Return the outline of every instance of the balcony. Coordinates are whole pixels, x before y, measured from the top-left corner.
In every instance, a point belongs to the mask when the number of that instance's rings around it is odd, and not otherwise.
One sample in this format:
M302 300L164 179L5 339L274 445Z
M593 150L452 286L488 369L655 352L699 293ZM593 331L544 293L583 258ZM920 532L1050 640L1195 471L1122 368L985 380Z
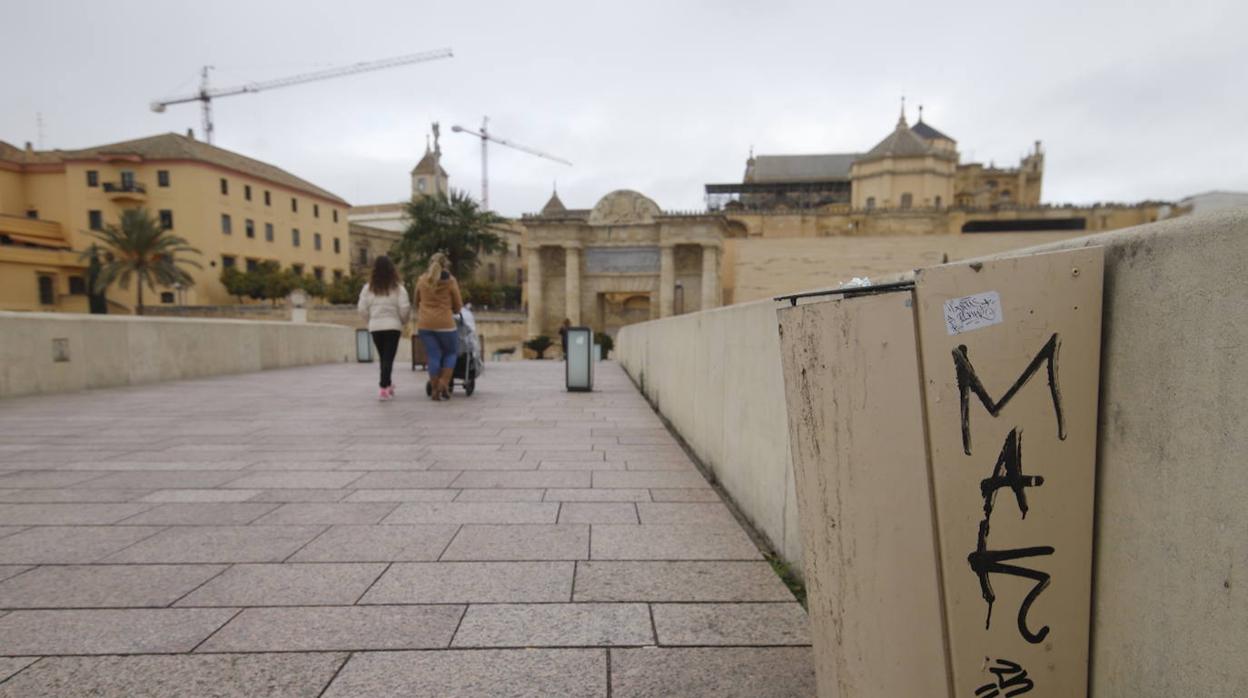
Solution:
M124 180L120 182L106 182L102 184L102 189L109 198L114 201L131 201L142 202L146 200L146 189L145 185L136 182Z

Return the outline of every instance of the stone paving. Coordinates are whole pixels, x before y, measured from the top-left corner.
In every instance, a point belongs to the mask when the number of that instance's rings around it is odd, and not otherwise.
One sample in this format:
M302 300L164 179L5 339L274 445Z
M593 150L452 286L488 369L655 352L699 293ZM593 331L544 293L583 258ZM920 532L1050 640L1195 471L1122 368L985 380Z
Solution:
M435 404L423 396L423 377L398 369L398 399L377 403L374 365L341 364L0 402L0 696L210 696L806 696L815 692L805 615L727 509L616 365L600 364L595 393L565 393L561 362L491 363L474 396Z

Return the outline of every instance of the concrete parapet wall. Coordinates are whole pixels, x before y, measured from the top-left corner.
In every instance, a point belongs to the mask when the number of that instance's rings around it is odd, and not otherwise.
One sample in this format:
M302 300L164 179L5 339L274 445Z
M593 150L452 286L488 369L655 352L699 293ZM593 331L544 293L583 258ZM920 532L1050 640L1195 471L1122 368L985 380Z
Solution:
M785 398L774 302L762 301L625 326L616 339L616 358L701 461L712 472L754 527L768 539L777 552L800 569L801 553L788 433Z
M1248 505L1248 368L1243 355L1248 343L1248 208L1183 218L996 255L1001 257L1089 246L1106 247L1096 497L1090 694L1095 695L1181 695L1226 696L1247 695L1248 617ZM788 560L800 561L774 303L764 301L625 327L617 338L617 358L746 514Z
M85 315L60 313L22 313L0 312L0 398L137 384L351 360L355 355L354 333L350 328L325 324Z

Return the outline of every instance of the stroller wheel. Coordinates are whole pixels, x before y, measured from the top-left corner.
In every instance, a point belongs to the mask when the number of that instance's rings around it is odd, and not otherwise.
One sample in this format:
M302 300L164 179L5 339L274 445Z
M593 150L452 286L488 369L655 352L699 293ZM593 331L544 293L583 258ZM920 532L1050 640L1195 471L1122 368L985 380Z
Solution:
M470 396L474 393L475 389L475 378L469 381L464 383L464 391L466 396Z

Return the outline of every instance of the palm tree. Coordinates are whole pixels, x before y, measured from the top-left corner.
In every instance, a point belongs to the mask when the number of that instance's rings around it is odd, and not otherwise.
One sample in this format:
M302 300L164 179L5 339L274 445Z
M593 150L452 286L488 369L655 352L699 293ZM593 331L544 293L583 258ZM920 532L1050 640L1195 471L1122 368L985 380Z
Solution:
M467 278L478 267L480 254L501 250L505 244L497 231L505 220L493 212L481 209L477 201L461 190L452 190L449 195L437 194L419 197L407 203L405 212L409 222L401 238L390 252L403 275L409 282L421 273L432 255L438 252L445 252L451 260L453 274L460 278Z
M170 233L143 208L123 210L118 225L109 225L98 231L87 231L103 243L103 259L95 285L95 292L102 293L115 281L121 289L127 289L132 276L137 277L137 295L136 314L143 315L143 286L153 287L157 285L171 286L177 284L190 287L195 282L183 266L202 267L197 261L178 257L186 253L200 254L199 250L193 247L183 238Z

